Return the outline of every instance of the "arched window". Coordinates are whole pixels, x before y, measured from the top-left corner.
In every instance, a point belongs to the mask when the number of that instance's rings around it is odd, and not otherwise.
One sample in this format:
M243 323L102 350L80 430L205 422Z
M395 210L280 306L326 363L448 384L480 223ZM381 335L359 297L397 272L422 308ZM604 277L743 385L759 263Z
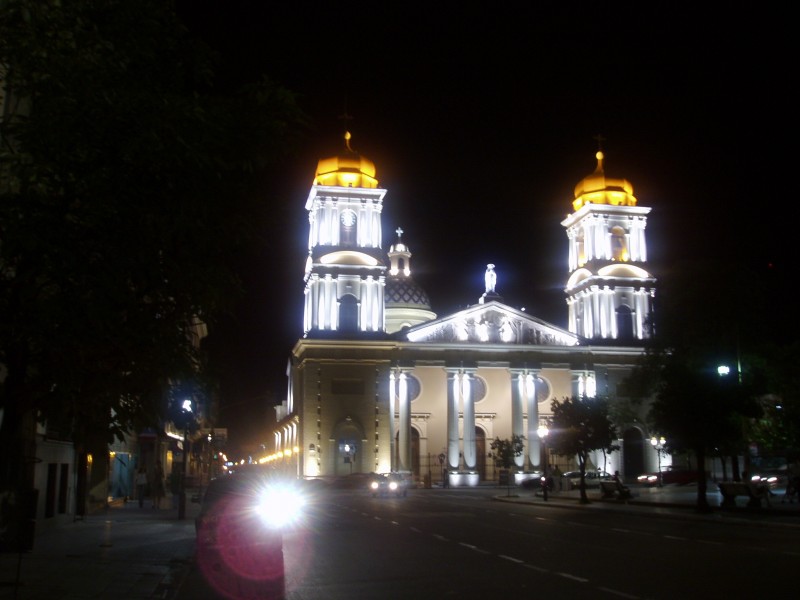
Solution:
M616 261L628 261L629 259L625 230L619 226L614 226L611 230L611 238L612 258Z
M358 332L359 324L358 312L359 308L357 299L352 295L347 294L341 298L339 308L339 330L345 332Z
M632 340L634 336L633 325L633 314L629 306L622 305L616 309L617 331L617 339L626 340Z
M576 244L576 251L577 263L579 267L585 265L587 261L586 251L585 246L585 235L582 227L578 232L575 240Z

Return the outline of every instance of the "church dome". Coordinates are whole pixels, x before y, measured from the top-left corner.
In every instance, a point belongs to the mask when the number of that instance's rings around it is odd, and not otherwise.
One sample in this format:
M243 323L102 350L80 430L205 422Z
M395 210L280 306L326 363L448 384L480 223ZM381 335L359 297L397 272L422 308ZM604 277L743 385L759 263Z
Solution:
M335 156L319 160L313 184L321 186L331 186L369 188L378 188L378 182L375 177L376 173L375 165L372 161L352 150L350 143L351 136L350 132L345 132L345 151Z
M394 277L388 276L386 281L385 290L385 302L387 307L398 306L422 308L430 310L430 302L427 294L411 277Z
M633 188L630 182L625 179L617 178L610 178L605 176L603 164L604 156L603 151L597 151L596 156L598 162L595 171L585 177L575 186L574 193L573 207L576 212L586 204L602 204L618 206L636 206L637 200L633 194Z

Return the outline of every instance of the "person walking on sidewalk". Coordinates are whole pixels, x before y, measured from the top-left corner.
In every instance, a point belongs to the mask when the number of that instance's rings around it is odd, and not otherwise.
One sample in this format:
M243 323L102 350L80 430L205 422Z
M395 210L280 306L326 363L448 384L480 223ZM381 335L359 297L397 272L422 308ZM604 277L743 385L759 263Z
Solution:
M165 491L164 472L160 461L156 461L151 488L151 494L153 498L153 508L160 508L161 500L164 496Z
M139 507L142 509L147 489L148 479L146 467L143 465L139 467L135 481L136 487L136 491Z

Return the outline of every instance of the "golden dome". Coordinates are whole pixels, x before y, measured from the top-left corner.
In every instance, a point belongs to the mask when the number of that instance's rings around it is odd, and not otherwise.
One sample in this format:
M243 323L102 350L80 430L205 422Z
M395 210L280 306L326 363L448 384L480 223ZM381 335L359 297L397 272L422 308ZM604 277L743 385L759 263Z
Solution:
M375 176L376 172L374 163L351 149L350 145L351 133L345 132L345 152L337 156L319 160L317 169L313 184L324 186L356 187L365 188L378 188L378 182Z
M574 189L574 199L572 203L575 211L587 204L603 204L619 206L636 206L637 200L633 194L633 187L626 179L610 178L605 176L603 166L604 155L602 151L597 151L596 156L598 162L595 171L581 180Z

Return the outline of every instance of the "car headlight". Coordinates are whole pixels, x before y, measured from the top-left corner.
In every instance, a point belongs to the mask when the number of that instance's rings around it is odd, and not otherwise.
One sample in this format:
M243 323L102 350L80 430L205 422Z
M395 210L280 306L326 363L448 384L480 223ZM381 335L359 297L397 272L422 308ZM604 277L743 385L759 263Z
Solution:
M397 490L398 486L398 483L394 481L393 481L389 483L389 489L393 491Z
M379 487L379 483L376 481L372 481L370 484L370 488L374 490L377 490Z
M263 523L272 528L281 528L296 523L301 517L305 503L305 499L301 493L291 485L271 485L260 491L257 497L256 512Z

